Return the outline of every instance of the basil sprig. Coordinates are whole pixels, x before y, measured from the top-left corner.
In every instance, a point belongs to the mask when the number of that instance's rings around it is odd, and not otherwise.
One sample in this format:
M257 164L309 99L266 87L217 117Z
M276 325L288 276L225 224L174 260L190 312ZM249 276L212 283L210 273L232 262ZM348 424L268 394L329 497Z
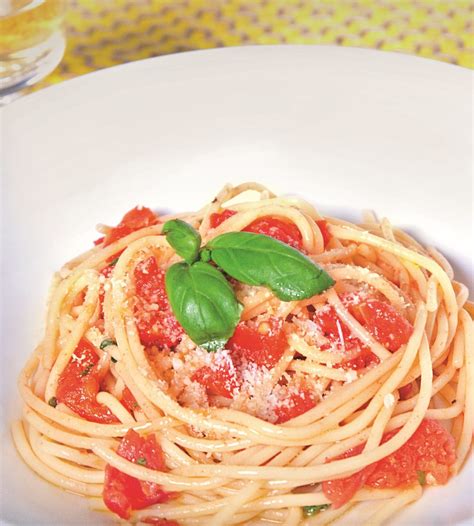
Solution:
M209 242L206 247L200 249L201 238L198 232L190 225L180 220L171 220L164 224L163 231L169 243L185 261L173 265L166 271L165 282L166 290L173 313L191 339L198 345L210 351L216 351L224 346L228 339L232 336L239 321L242 307L237 300L233 289L221 271L246 284L265 286L271 289L278 298L284 301L301 300L322 292L333 285L334 281L326 272L297 250L266 235L243 232L233 232L220 235ZM213 261L219 268L212 266Z
M167 294L175 316L191 339L197 344L209 351L216 351L223 347L227 341L232 335L240 319L242 307L236 299L233 289L222 273L210 264L203 262L197 262L192 265L184 263L178 263L170 267L166 274L165 281Z
M176 252L179 255L189 264L194 263L198 258L201 241L201 236L191 225L179 219L177 219L168 221L164 224L162 232L165 234L168 242Z
M246 232L231 232L220 235L209 242L207 246L211 251L211 259L229 275L235 279L249 285L266 286L281 300L286 301L301 300L320 293L334 284L334 280L321 268L297 250L277 240L265 235Z

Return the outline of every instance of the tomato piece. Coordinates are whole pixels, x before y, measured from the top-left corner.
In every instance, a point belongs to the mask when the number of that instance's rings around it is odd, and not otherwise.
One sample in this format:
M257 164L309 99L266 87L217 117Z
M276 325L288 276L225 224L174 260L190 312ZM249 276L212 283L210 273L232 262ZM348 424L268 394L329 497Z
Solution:
M97 402L96 397L100 389L100 380L96 365L99 360L99 358L92 344L86 339L82 337L70 361L60 376L56 395L57 401L63 403L70 409L83 418L89 421L100 423L118 423L119 421L111 411L104 405Z
M324 495L331 501L333 508L338 508L346 503L363 487L365 482L374 469L374 463L348 477L323 482L322 487ZM363 451L365 444L360 445L350 449L332 460L338 460L352 457L358 455Z
M347 356L342 363L334 366L357 370L362 369L374 363L378 363L378 358L368 348L364 346L360 340L352 335L349 329L338 317L335 310L332 306L326 306L315 311L312 316L313 320L319 328L324 337L329 340L329 344L322 345L320 349L325 350L335 345L339 349L344 351Z
M326 220L317 220L316 222L321 232L323 239L324 246L325 248L328 244L332 236L331 235L328 229L328 224Z
M322 487L324 495L332 502L334 508L338 508L350 500L361 487L366 486L374 488L395 488L408 486L417 482L419 471L429 474L437 484L444 484L448 481L450 474L450 467L456 462L455 445L454 439L450 434L438 421L424 419L410 439L396 451L382 459L345 478L323 482ZM342 455L330 460L335 460L352 457L362 452L364 444L347 451ZM395 430L384 435L381 443L384 443L394 436L399 430Z
M345 369L351 369L356 370L364 369L370 366L380 363L379 358L366 347L361 345L356 351L356 355L352 358L343 360L340 364L336 364L335 367L338 368L342 367Z
M105 247L126 236L140 229L154 225L158 223L158 218L153 211L146 207L135 207L124 215L119 224L111 229L103 239L104 247ZM101 238L95 241L101 243Z
M123 519L128 519L132 510L142 509L154 504L166 502L176 495L164 491L159 484L140 480L124 473L112 466L107 465L105 469L105 479L103 493L103 501L109 509ZM145 438L140 436L133 430L129 430L122 440L117 450L117 454L131 462L142 465L150 469L161 471L167 471L163 453L154 435L150 435Z
M242 231L256 233L270 236L299 250L302 250L302 237L298 228L292 223L273 217L264 217L255 220L245 227ZM226 209L223 212L210 214L210 224L211 228L215 228L238 212ZM329 234L326 228L326 235Z
M292 419L302 414L315 407L316 401L310 391L304 389L291 394L289 398L278 404L275 410L277 418L276 424L280 424Z
M406 400L410 398L415 394L414 390L413 385L414 384L410 383L403 386L399 389L400 400Z
M456 462L455 441L452 435L436 420L424 419L416 431L405 445L387 457L378 461L375 469L367 479L366 485L375 488L392 488L414 484L418 479L417 471L421 471L432 476L436 484L446 484L450 476L450 467ZM397 431L385 435L383 442L395 435Z
M197 382L204 386L208 395L214 395L229 398L233 398L233 393L239 386L236 374L231 365L225 362L216 366L208 366L202 367L195 372L191 378L192 380Z
M413 331L413 327L405 318L400 315L396 309L389 304L375 299L370 299L358 305L358 309L362 318L365 327L372 336L389 350L393 352L399 349L402 345L407 343Z
M295 224L273 217L263 217L258 219L257 219L244 228L243 231L266 235L278 240L298 250L302 250L303 246L302 237L301 233Z
M227 350L228 348L237 361L244 359L257 365L271 368L276 365L284 353L287 347L287 339L283 329L283 324L281 319L271 318L268 322L264 322L257 326L244 322L238 324L232 337L227 343Z
M133 411L139 407L139 406L135 398L131 392L128 388L129 387L125 387L122 392L121 402L122 404L129 412L133 414Z
M225 221L237 213L237 212L227 209L220 212L211 214L210 219L210 226L211 228L215 228L217 227Z
M351 332L347 326L341 321L339 319L334 308L330 304L316 310L313 314L312 318L314 322L319 328L324 337L331 341L333 343L338 343L342 346L341 335L345 343L356 339L352 337Z
M101 244L102 244L105 239L105 236L103 236L93 241L93 244L96 246L100 245Z
M141 342L147 346L155 345L159 347L173 347L179 343L184 333L182 328L172 312L165 288L165 272L159 268L154 257L151 257L138 263L134 271L134 277L136 293L136 302L134 308L134 314Z

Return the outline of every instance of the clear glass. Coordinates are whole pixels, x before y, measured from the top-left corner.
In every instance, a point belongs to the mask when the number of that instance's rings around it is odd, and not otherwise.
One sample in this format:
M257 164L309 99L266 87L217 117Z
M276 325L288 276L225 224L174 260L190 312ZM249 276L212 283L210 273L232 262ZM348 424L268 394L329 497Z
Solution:
M65 39L63 30L64 0L0 0L0 101L4 101L20 90L32 85L50 73L60 61L64 53L65 45Z

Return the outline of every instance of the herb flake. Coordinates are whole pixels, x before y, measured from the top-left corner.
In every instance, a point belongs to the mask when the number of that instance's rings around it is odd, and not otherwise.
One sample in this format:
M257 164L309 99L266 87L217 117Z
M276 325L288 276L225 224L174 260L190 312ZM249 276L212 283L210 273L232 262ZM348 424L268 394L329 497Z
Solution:
M323 505L304 506L303 509L303 514L307 517L309 517L314 516L327 509L330 507L330 504L321 504Z

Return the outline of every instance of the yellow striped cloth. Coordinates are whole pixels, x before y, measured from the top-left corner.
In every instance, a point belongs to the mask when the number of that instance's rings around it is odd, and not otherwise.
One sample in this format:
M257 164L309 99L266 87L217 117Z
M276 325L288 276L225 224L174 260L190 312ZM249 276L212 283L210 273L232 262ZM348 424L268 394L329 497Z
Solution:
M252 44L330 44L371 48L412 54L474 68L474 2L466 0L206 0L69 0L66 16L67 46L65 55L59 67L37 87L41 87L99 69L135 60L188 50Z

